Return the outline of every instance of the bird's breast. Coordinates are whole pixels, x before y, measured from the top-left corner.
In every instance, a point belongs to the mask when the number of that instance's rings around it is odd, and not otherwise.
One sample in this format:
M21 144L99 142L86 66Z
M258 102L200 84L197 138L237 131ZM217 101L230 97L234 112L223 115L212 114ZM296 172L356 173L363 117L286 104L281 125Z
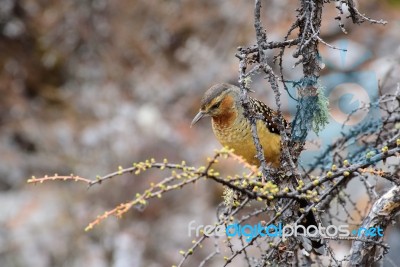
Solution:
M212 125L215 136L222 145L234 149L234 153L243 157L248 163L259 166L259 162L256 156L257 152L253 140L250 123L245 117L241 118L236 118L228 123L227 120L223 121L219 118L212 118ZM259 139L262 146L267 162L272 163L275 167L279 165L280 157L280 135L270 132L263 121L257 121L257 130Z

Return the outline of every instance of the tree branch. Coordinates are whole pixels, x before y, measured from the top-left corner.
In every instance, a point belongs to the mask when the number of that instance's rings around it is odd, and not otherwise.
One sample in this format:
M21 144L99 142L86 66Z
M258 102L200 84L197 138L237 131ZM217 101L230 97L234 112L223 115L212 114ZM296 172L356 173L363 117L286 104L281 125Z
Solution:
M400 186L393 186L391 189L375 202L370 212L363 222L361 226L366 229L373 227L379 227L384 230L400 211ZM355 241L352 246L350 257L350 261L348 266L364 266L369 265L379 260L387 253L387 249L381 247L377 247L377 244L372 242ZM363 235L364 239L370 240L381 241L383 240L383 236L367 236L364 231ZM383 254L382 249L384 249Z

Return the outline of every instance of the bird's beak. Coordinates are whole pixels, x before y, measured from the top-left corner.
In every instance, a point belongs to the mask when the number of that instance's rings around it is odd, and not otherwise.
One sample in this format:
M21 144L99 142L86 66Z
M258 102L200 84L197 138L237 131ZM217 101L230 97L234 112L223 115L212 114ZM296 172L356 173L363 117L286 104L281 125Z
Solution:
M204 117L210 116L208 114L203 111L199 111L192 121L191 124L191 126L189 127L191 127Z

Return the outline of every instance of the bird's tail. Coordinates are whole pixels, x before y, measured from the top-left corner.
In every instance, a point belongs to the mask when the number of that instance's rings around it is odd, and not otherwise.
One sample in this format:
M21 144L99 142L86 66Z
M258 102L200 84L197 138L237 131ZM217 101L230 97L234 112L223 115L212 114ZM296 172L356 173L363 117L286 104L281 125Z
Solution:
M302 233L305 235L299 237L302 247L309 253L312 251L319 255L325 255L325 245L324 241L320 238L321 239L311 239L304 234L306 233ZM314 214L311 210L305 217L301 223L306 229L310 226L314 225L317 229L319 227ZM300 208L305 208L309 205L308 204L306 200L301 200L299 201L300 205Z

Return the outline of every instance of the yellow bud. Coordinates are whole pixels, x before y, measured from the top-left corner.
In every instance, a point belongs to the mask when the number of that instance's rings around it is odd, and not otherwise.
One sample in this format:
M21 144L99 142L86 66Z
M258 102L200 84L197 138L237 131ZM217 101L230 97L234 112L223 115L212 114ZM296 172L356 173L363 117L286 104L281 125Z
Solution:
M366 154L366 158L369 159L373 156L374 156L375 153L372 151L371 151Z
M287 193L288 191L289 193L289 188L287 187L286 186L283 190L283 192Z

